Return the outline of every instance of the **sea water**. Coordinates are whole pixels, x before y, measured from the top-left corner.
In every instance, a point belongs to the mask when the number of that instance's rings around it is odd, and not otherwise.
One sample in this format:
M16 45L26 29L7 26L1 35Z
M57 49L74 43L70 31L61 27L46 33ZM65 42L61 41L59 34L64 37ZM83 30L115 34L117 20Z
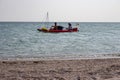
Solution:
M36 22L0 22L0 59L9 58L28 58L51 59L57 59L55 58L63 59L67 59L71 58L73 59L81 57L85 57L101 55L103 56L108 55L120 55L120 23L93 23L95 22L89 23L85 23L79 22L79 26L78 25L79 32L58 33L46 33L37 31L37 28L42 26L46 23ZM66 22L60 22L57 24L63 26L66 28L68 27L68 23ZM72 26L74 27L78 22L72 22ZM52 22L47 25L49 26L54 25L54 23Z

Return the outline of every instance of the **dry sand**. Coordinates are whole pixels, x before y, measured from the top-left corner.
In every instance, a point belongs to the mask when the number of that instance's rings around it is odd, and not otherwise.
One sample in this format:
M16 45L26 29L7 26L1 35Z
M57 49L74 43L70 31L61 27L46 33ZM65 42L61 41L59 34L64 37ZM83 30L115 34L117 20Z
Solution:
M26 61L28 60L20 61L21 60L13 61L5 61L1 60L0 63L0 80L120 80L120 58L111 58L109 59L90 59L72 60L42 60Z

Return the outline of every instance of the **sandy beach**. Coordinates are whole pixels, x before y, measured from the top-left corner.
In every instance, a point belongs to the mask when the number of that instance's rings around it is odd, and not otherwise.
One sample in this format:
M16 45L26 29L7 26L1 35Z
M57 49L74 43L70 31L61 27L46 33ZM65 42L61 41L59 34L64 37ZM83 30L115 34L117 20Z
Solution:
M71 60L30 60L32 61L24 60L11 60L13 61L7 60L1 60L0 63L0 80L120 80L120 58L111 58L107 59L89 59Z

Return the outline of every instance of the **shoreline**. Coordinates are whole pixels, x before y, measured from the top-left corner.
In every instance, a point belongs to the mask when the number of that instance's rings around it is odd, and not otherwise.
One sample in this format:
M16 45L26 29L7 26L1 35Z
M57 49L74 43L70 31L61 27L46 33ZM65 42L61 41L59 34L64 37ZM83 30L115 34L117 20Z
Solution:
M120 58L105 58L103 59L85 59L61 60L0 60L0 79L3 80L37 80L120 80Z
M46 60L44 61L53 60L81 60L94 59L115 59L113 58L119 59L120 57L118 56L106 56L102 57L104 56L98 56L100 57L96 56L98 57L93 57L89 56L91 57L66 57L68 58L64 57L47 57L43 58L45 57L40 58L42 57L38 58L40 57L36 57L32 58L30 57L26 58L28 57L14 58L0 58L0 61L35 61Z
M10 56L6 57L8 56L0 56L0 60L28 60L26 61L33 60L74 60L87 59L103 59L116 58L120 58L120 54L116 53L114 54L103 54L89 55L77 55L79 56L73 55L68 55L54 56L28 56L30 57L26 56L14 56L8 57Z

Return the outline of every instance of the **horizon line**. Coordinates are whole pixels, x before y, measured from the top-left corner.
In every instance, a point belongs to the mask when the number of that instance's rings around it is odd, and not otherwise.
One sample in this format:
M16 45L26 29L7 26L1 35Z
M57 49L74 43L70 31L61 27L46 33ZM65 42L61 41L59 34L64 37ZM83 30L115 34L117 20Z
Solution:
M105 22L101 21L49 21L50 23L55 22L72 22L85 23L93 23L91 22L98 23L120 23L120 22L116 21L117 22L113 21L114 22L110 21L103 21ZM0 21L1 22L46 22L44 21Z

